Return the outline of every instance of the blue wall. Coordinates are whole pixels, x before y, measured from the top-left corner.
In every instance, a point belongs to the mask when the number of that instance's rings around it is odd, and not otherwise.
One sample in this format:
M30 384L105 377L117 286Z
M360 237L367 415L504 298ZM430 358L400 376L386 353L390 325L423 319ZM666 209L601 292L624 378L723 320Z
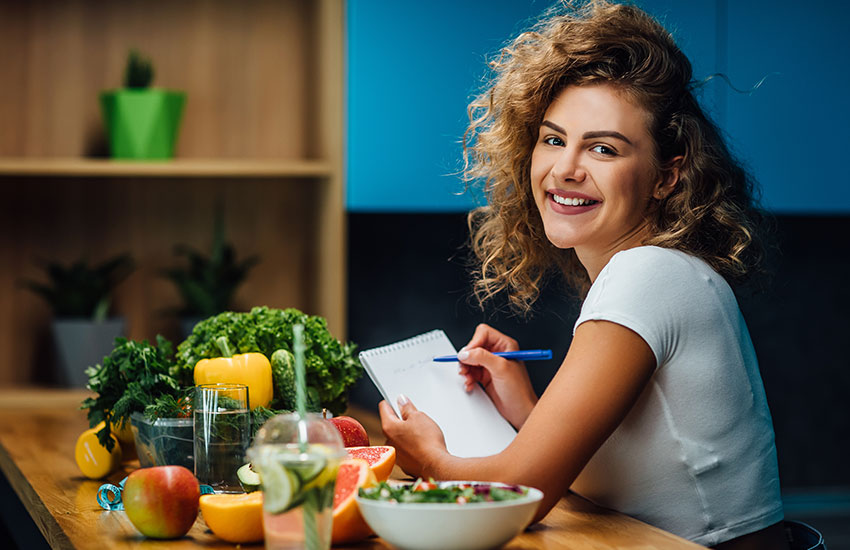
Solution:
M474 204L457 175L461 165L461 139L466 123L466 106L485 74L485 59L551 4L545 0L434 0L427 2L372 0L348 0L348 50L347 209L356 212L455 212L468 210ZM841 30L850 19L850 3L811 1L802 9L799 2L768 0L732 2L725 0L643 0L636 2L664 22L693 61L696 79L718 72L727 73L735 87L749 89L766 75L764 83L752 93L737 93L718 78L705 85L700 98L729 136L731 147L761 181L765 206L779 213L850 213L850 182L842 159L850 147L850 116L843 100L850 81Z

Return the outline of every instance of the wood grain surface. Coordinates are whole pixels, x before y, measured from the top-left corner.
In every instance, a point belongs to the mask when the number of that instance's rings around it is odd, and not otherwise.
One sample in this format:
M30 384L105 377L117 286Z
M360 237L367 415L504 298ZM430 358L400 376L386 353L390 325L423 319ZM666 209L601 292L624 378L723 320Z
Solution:
M88 425L79 405L86 395L85 391L20 389L16 390L0 390L0 468L48 542L54 549L149 548L235 548L213 536L200 517L188 534L180 540L162 542L147 540L136 531L123 512L103 511L96 502L96 491L104 481L116 484L139 465L137 461L126 462L121 470L109 476L107 480L89 480L81 476L74 461L73 451L76 438ZM543 520L512 540L505 548L512 549L582 548L599 549L685 549L702 547L624 515L602 509L570 493ZM383 443L379 421L373 411L351 409L346 413L361 421L367 429L373 444ZM374 537L360 543L343 547L355 549L390 548L382 539ZM262 544L241 546L245 548L262 548Z

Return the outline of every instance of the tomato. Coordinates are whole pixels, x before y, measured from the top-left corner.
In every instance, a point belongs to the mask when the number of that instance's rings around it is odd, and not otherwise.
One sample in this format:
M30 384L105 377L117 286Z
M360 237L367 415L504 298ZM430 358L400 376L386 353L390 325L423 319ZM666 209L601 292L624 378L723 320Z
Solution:
M415 491L427 491L439 488L435 483L431 482L423 481L419 480L414 486L412 490Z
M192 417L192 400L188 397L183 397L180 402L180 407L182 412L176 417L183 418Z

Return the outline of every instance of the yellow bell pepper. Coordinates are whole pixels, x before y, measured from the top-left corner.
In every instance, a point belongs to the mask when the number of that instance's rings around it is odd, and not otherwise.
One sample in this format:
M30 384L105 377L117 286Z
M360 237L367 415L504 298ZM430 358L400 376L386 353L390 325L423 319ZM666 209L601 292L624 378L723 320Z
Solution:
M269 360L263 354L255 352L233 355L232 356L225 336L217 338L216 342L224 357L198 360L193 372L195 385L220 383L243 384L248 387L248 394L249 408L253 409L259 406L267 407L273 396L273 389L272 370Z

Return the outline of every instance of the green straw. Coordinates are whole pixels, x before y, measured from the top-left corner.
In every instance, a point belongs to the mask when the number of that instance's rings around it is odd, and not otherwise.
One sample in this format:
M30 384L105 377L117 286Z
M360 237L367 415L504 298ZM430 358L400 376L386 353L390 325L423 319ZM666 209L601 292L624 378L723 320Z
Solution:
M306 387L304 357L305 348L303 332L305 327L299 323L293 326L293 343L295 362L296 392L296 411L302 419L306 417Z
M299 434L299 446L302 453L308 451L308 440L306 414L306 386L304 356L305 349L304 338L304 327L300 323L293 326L293 344L295 360L296 395L296 411L298 416ZM307 550L321 550L322 546L319 534L316 515L320 512L313 493L317 490L313 488L308 493L302 505L302 514L305 533L305 543Z
M293 344L295 360L296 400L296 412L299 418L298 422L299 428L299 445L301 452L306 452L308 444L308 436L306 432L306 386L304 356L305 349L303 332L304 328L300 323L293 326Z

